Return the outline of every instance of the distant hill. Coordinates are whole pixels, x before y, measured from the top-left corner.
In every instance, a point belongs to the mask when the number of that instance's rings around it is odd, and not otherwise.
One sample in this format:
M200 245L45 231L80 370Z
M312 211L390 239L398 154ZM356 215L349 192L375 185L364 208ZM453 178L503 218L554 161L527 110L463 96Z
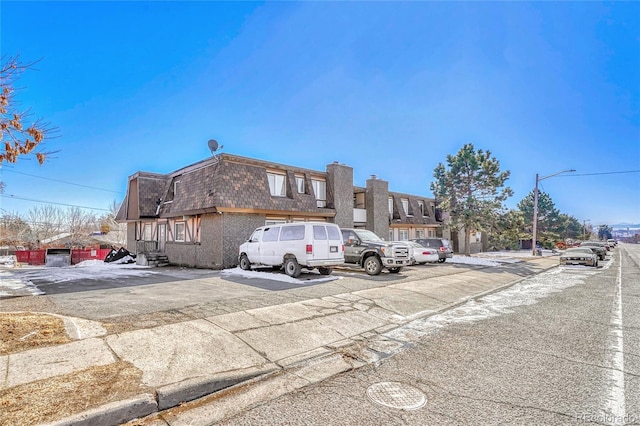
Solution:
M622 223L619 224L611 225L609 226L613 229L625 230L628 229L640 229L640 224Z

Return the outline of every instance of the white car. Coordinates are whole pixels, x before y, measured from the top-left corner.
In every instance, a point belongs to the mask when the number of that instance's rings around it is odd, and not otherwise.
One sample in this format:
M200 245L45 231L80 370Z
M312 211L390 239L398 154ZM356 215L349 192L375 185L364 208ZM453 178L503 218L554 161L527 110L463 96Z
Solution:
M303 222L299 223L287 223L264 226L256 229L248 240L240 246L238 257L239 267L244 270L250 270L253 265L262 266L282 267L287 275L296 278L300 275L302 267L310 270L317 267L321 275L328 275L332 273L333 267L344 263L344 248L340 228L336 224L320 222Z
M408 241L404 241L402 242L410 247L410 257L412 260L412 264L438 263L439 259L439 255L438 250L433 248L425 247L420 244L416 242Z

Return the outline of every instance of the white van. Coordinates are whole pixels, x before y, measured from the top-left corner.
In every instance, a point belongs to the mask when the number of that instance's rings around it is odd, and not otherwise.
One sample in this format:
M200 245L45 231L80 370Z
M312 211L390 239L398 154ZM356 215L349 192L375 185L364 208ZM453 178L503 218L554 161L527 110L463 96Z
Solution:
M332 271L332 267L344 263L344 247L340 229L336 224L321 222L301 222L270 225L257 228L248 240L239 247L239 266L244 270L249 270L254 265L278 266L283 267L286 274L292 277L299 277L302 267L309 269L317 268L322 275L329 275Z

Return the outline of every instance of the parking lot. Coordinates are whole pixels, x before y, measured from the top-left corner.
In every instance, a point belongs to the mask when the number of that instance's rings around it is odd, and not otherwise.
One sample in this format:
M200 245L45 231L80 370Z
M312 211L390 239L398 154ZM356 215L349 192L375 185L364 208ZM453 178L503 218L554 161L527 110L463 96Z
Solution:
M459 273L471 270L483 271L489 281L494 274L517 271L524 263L507 260L497 262L478 259L473 263L452 263L418 265L404 268L399 274L384 273L378 276L369 276L359 268L348 266L337 268L331 276L323 276L315 272L304 271L297 280L289 277L281 271L265 270L243 271L239 269L213 270L175 267L153 268L108 264L102 262L61 268L30 267L5 270L1 273L3 283L19 283L33 295L39 296L11 297L4 293L1 311L24 310L26 305L37 306L46 302L48 311L59 314L95 320L126 321L138 316L152 322L155 314L165 317L172 312L178 317L201 318L213 314L227 313L245 309L380 287L405 282L418 281L435 277L453 277Z

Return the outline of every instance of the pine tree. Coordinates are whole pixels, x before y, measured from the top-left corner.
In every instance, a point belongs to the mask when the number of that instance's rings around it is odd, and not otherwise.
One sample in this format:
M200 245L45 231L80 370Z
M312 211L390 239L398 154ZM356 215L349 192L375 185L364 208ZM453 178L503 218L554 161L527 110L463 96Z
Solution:
M431 189L437 200L438 207L449 214L450 221L449 226L459 231L464 229L465 254L470 256L470 232L486 231L492 228L503 207L503 203L512 193L512 189L503 186L510 175L510 171L500 171L500 162L492 157L490 151L475 150L473 144L465 144L456 155L447 155L447 166L441 163L434 169L434 180L431 184Z

